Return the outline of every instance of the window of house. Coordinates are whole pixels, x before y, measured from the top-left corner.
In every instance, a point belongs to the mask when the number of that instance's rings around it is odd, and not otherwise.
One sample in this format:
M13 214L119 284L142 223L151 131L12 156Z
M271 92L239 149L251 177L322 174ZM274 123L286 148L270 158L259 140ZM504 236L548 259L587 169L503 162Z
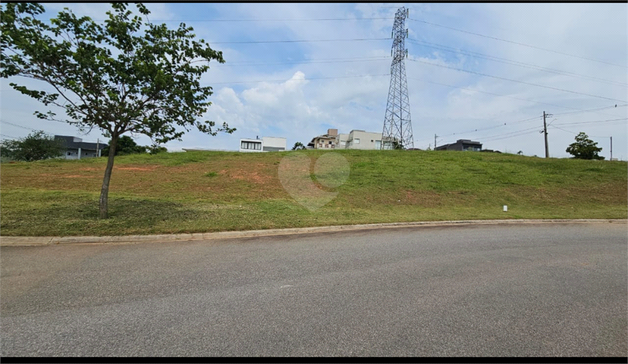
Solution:
M381 140L376 140L375 143L375 148L377 149L381 149Z
M67 152L67 155L71 155L71 152Z
M329 141L330 146L332 143L332 141Z
M360 143L360 139L358 138L354 138L353 140L354 144L358 144Z

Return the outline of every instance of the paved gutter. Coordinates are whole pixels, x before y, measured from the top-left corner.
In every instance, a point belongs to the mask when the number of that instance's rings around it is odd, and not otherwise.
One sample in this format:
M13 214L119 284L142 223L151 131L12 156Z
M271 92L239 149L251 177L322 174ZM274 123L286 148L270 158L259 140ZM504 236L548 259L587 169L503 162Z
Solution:
M298 228L275 229L202 233L167 234L151 235L100 236L37 237L11 236L0 236L0 246L37 246L63 244L110 243L133 243L156 242L191 241L218 240L223 239L289 235L349 231L354 231L408 227L438 227L476 225L538 224L555 223L627 223L628 219L505 219L503 220L466 220L410 222L346 225Z

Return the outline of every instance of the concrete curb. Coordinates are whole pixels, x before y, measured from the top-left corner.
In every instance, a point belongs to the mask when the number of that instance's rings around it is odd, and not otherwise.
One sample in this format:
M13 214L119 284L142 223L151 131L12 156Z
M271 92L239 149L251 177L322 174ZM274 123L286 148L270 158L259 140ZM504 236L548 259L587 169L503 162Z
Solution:
M303 234L380 229L411 227L437 227L479 225L533 224L556 223L627 223L628 219L513 219L509 220L474 220L440 221L407 222L349 225L327 226L300 228L274 229L241 231L232 231L209 233L196 233L174 234L111 236L44 237L26 237L0 236L0 246L37 246L63 244L108 243L133 243L187 241L200 241L241 238Z

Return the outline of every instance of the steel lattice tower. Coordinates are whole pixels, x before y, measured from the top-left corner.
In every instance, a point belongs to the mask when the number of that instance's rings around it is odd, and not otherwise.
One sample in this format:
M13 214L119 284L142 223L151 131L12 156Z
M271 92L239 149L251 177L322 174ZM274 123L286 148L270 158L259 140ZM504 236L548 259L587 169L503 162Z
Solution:
M392 31L393 37L393 42L391 51L392 61L390 73L391 77L383 129L381 149L392 149L398 146L404 149L414 148L406 73L405 64L404 60L409 55L405 46L405 39L408 35L408 31L405 27L405 20L409 14L409 9L402 7L396 13Z

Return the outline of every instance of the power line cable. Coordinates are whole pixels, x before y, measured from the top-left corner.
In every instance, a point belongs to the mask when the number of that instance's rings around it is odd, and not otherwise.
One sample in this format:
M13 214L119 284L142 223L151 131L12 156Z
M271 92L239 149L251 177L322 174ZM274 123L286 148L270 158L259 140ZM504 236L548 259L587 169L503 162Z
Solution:
M490 139L484 139L484 142L490 142L505 139L521 136L535 133L538 131L536 130L531 130L533 131L528 131L519 133L517 134L500 137L498 137Z
M481 131L484 131L493 129L504 126L508 126L514 124L536 120L542 117L540 116L534 116L536 117L516 121L508 123L506 122L499 125L494 126L485 128L475 129L468 131L462 132L458 132L445 135L441 135L440 137L445 137L457 135L462 134L469 134Z
M498 140L532 133L540 129L540 125L539 127L535 127L499 134L483 137L482 138L483 142ZM619 121L628 120L628 118L621 118L617 119L601 120L596 120L583 122L571 123L557 124L551 127L570 125L576 125L587 124L600 123L615 122ZM527 120L532 120L531 118ZM536 119L537 117L533 118Z
M337 58L315 59L317 58L311 59L307 59L284 61L271 61L267 63L283 62L287 63L296 62L321 62L326 61L324 62L341 61L368 60L377 60L384 59L388 60L391 58L388 56L379 56L375 57L363 57ZM243 61L227 62L219 65L225 66L228 65L240 65L259 64L263 64L258 60L254 61Z
M605 123L612 123L620 121L628 120L628 118L619 118L617 119L599 120L580 122L555 124L555 126L559 126L576 125L588 124Z
M0 132L0 136L4 136L3 137L16 140L20 138L10 136L5 134L1 134Z
M245 81L241 81L219 82L208 82L211 84L234 84L251 83L274 82L278 82L301 81L319 80L330 79L337 79L352 78L369 77L373 77L388 76L391 74L379 74L377 75L360 75L348 76L326 77L307 78L301 79L291 79L285 80L287 79L275 80L267 80Z
M408 39L411 43L452 53L468 55L472 57L480 58L502 63L513 65L526 68L539 70L545 72L590 80L622 87L628 86L628 84L610 80L603 79L591 76L579 74L563 70L553 69L532 64L484 54L476 52L449 47L435 43L415 40L416 39Z
M619 107L624 107L628 106L628 104L620 105L615 104L614 106L609 106L600 108L585 110L576 111L570 112L556 113L552 114L555 116L560 115L572 114L576 113L589 112L593 112L599 110L609 109L613 108L612 109Z
M388 61L391 59L388 57L381 57L377 58L373 57L373 58L358 59L336 60L304 60L300 61L280 62L253 63L230 63L220 64L219 68L220 67L226 67L233 66L237 67L244 66L260 66L271 65L294 64L305 64L328 63L342 63L365 62L383 61L384 60Z
M391 20L395 17L368 17L366 18L323 18L279 19L153 19L149 21L154 22L292 22L290 21L299 22L322 21L353 21L376 20ZM98 21L105 21L105 19L101 20L95 20Z
M31 128L16 124L2 120L0 120L0 123L4 123L10 125L21 128L28 130L34 131L38 131L35 129Z
M616 64L608 62L572 54L536 46L522 43L505 39L472 32L443 25L430 22L424 20L409 18L409 20L443 28L465 33L478 36L500 41L518 45L541 50L558 54L587 60L601 63L615 66L624 68L628 68L628 66Z
M628 118L621 118L621 119L599 120L590 121L584 122L573 123L559 124L555 124L560 126L569 125L589 124L594 123L615 122L623 120L628 120ZM503 134L499 134L491 136L485 137L482 139L485 141L489 140L489 141L494 139L495 138L502 139L501 136L510 135L510 134L522 132L530 130L537 130L541 129L540 125L539 127L534 127L532 128L515 131Z
M252 41L221 41L207 42L213 44L251 44L274 43L297 43L320 42L344 42L367 41L390 41L390 38L356 38L352 39L337 39L315 40L274 40Z
M564 129L554 126L552 126L552 128L560 130L574 135L578 135L580 133L578 132L574 132ZM589 137L594 138L607 138L610 136L598 136L588 135Z
M462 87L441 83L413 77L408 77L408 79L444 86L452 88L470 91L482 93L495 96L509 98L517 100L526 101L542 105L546 105L551 106L580 111L584 111L584 110L566 106L550 103L538 101L530 99L516 97L508 95L494 93L480 90ZM615 115L598 112L597 113L605 115L614 116L617 116Z
M408 60L415 62L429 65L444 68L455 70L462 72L470 73L482 76L518 83L549 89L565 92L586 96L609 100L614 101L618 101L624 103L628 101L610 98L602 96L589 94L555 87L537 84L507 78L498 76L490 75L479 72L468 70L466 70L454 67L437 64L429 62L421 61L416 59L408 58Z
M535 130L535 131L540 129L540 127L533 127L531 128L523 129L509 132L496 134L482 137L480 138L484 141L490 140L493 138L497 138L508 135L515 134L522 132L531 130Z

